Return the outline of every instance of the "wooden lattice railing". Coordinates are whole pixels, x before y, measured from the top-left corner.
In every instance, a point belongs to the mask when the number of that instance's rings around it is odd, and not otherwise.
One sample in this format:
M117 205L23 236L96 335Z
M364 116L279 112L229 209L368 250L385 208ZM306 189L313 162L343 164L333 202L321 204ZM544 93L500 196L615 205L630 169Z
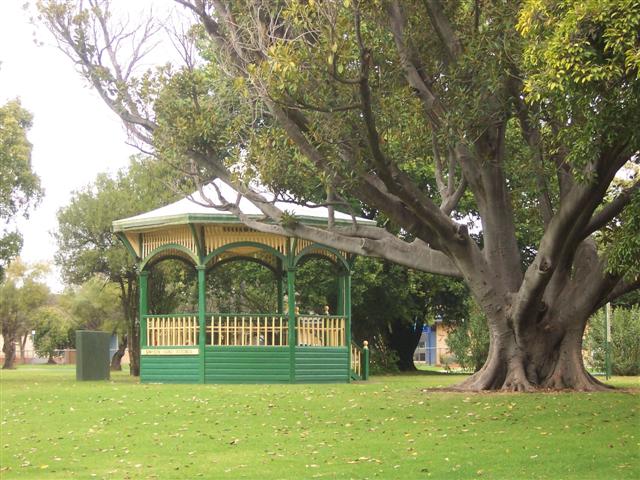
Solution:
M302 346L316 346L333 347L346 346L345 335L346 318L339 316L315 315L298 315L296 318L296 329L297 345Z
M197 316L191 315L147 315L146 320L147 346L179 346L198 345L198 334L199 326Z
M355 343L351 343L351 369L358 377L362 377L362 356L361 358L362 351Z
M288 326L287 317L283 315L245 314L207 314L207 344L217 346L286 346L288 342Z
M350 355L351 366L350 364L351 372L351 378L355 380L368 380L369 376L369 355L368 342L364 340L362 349L352 341Z

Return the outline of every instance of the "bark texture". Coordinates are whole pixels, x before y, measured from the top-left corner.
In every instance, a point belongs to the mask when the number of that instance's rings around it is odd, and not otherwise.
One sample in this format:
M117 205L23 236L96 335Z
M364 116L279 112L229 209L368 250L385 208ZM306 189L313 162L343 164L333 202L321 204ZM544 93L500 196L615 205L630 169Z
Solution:
M2 369L13 369L16 355L16 348L15 346L16 338L7 331L6 334L3 330L3 335L4 341L3 346L4 360Z

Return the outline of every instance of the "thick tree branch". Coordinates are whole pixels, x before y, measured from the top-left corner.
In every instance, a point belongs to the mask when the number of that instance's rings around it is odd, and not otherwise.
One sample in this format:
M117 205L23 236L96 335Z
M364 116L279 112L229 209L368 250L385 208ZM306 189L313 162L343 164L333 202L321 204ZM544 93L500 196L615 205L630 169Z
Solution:
M640 289L640 276L638 276L634 279L630 280L620 279L620 280L611 291L607 297L600 303L599 308L603 307L606 303L611 302L624 295L635 290Z
M589 183L576 183L562 201L560 207L550 222L540 243L539 250L534 261L527 270L515 303L513 313L514 317L523 319L526 323L530 316L527 312L536 311L536 306L541 300L545 290L552 277L555 270L564 264L567 258L571 256L583 238L582 234L593 213L604 197L609 186L619 168L625 163L628 156L624 154L624 146L619 146L606 153L603 153L592 167L594 179Z
M630 202L636 192L640 191L640 180L637 180L634 184L624 190L610 202L594 214L582 234L582 238L585 238L603 227L621 213Z
M460 278L461 274L447 256L428 247L426 243L418 239L410 243L404 241L383 229L378 227L355 225L348 227L336 227L332 229L324 229L307 225L297 222L283 222L283 213L262 195L245 186L232 183L230 176L222 168L215 173L221 173L221 180L234 188L253 203L269 218L279 223L265 222L243 213L240 208L238 199L231 201L219 195L218 202L211 201L202 191L201 196L213 207L226 210L234 214L247 226L261 232L287 236L293 236L312 241L351 253L382 258L414 269Z
M432 24L437 34L444 46L448 57L454 63L462 52L462 44L459 38L455 32L449 20L445 15L442 3L438 0L424 0L424 4Z

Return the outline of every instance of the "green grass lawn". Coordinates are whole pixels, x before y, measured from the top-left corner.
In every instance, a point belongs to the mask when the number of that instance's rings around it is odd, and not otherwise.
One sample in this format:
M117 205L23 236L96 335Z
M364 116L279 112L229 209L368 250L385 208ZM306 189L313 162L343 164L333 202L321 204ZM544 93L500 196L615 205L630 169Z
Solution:
M64 479L72 478L149 479L229 478L290 479L315 478L402 478L609 479L640 478L640 451L639 392L532 394L463 394L426 391L422 389L447 385L460 381L464 376L427 373L373 378L370 382L347 385L141 385L125 374L115 374L111 382L76 382L74 367L34 366L1 372L1 478ZM612 379L616 386L639 387L639 378Z

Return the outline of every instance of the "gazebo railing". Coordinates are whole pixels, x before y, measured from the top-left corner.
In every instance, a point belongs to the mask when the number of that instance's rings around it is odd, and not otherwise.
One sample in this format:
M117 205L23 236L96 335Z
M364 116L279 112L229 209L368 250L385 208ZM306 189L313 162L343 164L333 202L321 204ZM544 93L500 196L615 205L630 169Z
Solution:
M356 376L362 378L362 351L359 346L352 342L351 347L351 353L350 357L351 363L351 368L352 372L356 374Z
M296 330L297 346L340 347L346 345L346 318L342 316L316 315L296 315Z
M288 346L288 319L286 315L270 314L228 314L207 314L207 344L214 346Z
M247 314L225 313L206 313L206 337L205 344L211 346L288 346L288 314ZM153 347L176 346L197 346L199 342L199 320L197 314L145 315L146 325L146 346ZM346 347L346 328L347 320L345 316L298 314L294 325L295 329L296 346L307 347Z
M199 324L197 315L189 314L174 314L172 315L145 315L146 323L147 346L181 346L198 345Z

